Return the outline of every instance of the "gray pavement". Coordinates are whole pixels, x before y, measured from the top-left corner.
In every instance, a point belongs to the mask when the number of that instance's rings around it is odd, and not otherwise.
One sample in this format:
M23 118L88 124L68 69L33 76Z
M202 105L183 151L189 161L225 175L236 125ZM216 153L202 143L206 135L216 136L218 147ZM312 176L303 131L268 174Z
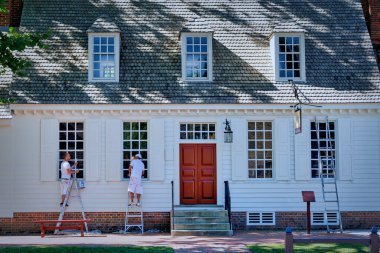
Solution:
M246 231L244 232L236 232L234 236L228 237L206 237L190 236L172 237L168 234L147 234L142 235L138 234L89 234L82 238L79 234L65 235L47 235L44 239L37 235L21 236L0 236L0 246L15 245L21 246L30 245L69 245L92 246L96 245L111 246L168 246L174 248L176 252L184 253L189 252L249 252L246 247L247 244L270 243L284 243L284 232L278 231L273 232L269 231ZM295 232L294 236L323 237L347 237L351 238L356 237L368 237L369 231L346 231L343 235L339 234L327 234L322 231L307 235L302 232Z

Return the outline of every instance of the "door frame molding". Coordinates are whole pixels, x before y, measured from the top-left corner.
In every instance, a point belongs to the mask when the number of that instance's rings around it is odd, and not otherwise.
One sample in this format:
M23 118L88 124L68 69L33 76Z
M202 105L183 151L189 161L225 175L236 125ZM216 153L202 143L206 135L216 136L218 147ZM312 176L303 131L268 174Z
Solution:
M224 195L223 180L224 176L222 175L223 171L223 159L224 145L231 145L224 143L224 127L223 123L225 119L225 116L219 117L200 117L198 116L193 118L183 117L174 118L173 122L174 142L174 158L173 163L174 199L174 205L180 205L180 144L189 144L194 143L205 144L210 143L216 144L216 178L217 188L216 193L217 205L224 205ZM216 140L180 140L180 123L185 123L216 123Z

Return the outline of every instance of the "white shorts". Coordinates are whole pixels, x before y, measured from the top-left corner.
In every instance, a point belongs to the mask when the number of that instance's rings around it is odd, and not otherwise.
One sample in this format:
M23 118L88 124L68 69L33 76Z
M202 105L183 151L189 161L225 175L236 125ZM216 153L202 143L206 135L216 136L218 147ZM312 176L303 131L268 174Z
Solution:
M66 195L68 191L68 189L70 185L70 180L67 180L61 179L60 185L61 191L61 195Z
M142 182L141 178L131 176L130 179L129 185L128 187L128 191L131 192L139 194L143 194Z

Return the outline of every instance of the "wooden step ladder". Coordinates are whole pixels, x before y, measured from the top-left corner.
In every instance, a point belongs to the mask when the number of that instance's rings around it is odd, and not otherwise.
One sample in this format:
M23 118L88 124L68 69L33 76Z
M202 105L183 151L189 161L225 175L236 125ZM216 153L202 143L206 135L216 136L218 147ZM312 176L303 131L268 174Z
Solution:
M70 180L68 191L65 198L63 205L62 204L61 209L56 227L58 227L62 224L59 222L63 220L66 208L66 206L70 198L72 192L73 186L74 188L76 193L77 194L71 197L77 197L79 200L81 208L82 220L86 220L84 207L82 199L80 194L80 190L78 185L79 181L77 179L75 171L76 171L76 168L73 170L74 172ZM88 227L87 222L84 222L86 233L88 233ZM58 234L59 230L57 228L54 232L54 234Z

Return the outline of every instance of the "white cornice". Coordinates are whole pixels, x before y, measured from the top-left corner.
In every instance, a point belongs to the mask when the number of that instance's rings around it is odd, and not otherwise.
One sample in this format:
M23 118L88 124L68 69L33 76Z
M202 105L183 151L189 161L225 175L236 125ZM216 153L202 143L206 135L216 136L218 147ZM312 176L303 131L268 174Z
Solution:
M10 106L14 115L26 115L57 116L126 116L130 115L141 116L220 116L224 115L233 116L254 115L279 116L292 115L293 109L288 105L26 105L16 104ZM360 104L351 105L325 105L321 108L303 107L303 115L307 116L316 115L359 115L380 114L380 105L376 104Z

